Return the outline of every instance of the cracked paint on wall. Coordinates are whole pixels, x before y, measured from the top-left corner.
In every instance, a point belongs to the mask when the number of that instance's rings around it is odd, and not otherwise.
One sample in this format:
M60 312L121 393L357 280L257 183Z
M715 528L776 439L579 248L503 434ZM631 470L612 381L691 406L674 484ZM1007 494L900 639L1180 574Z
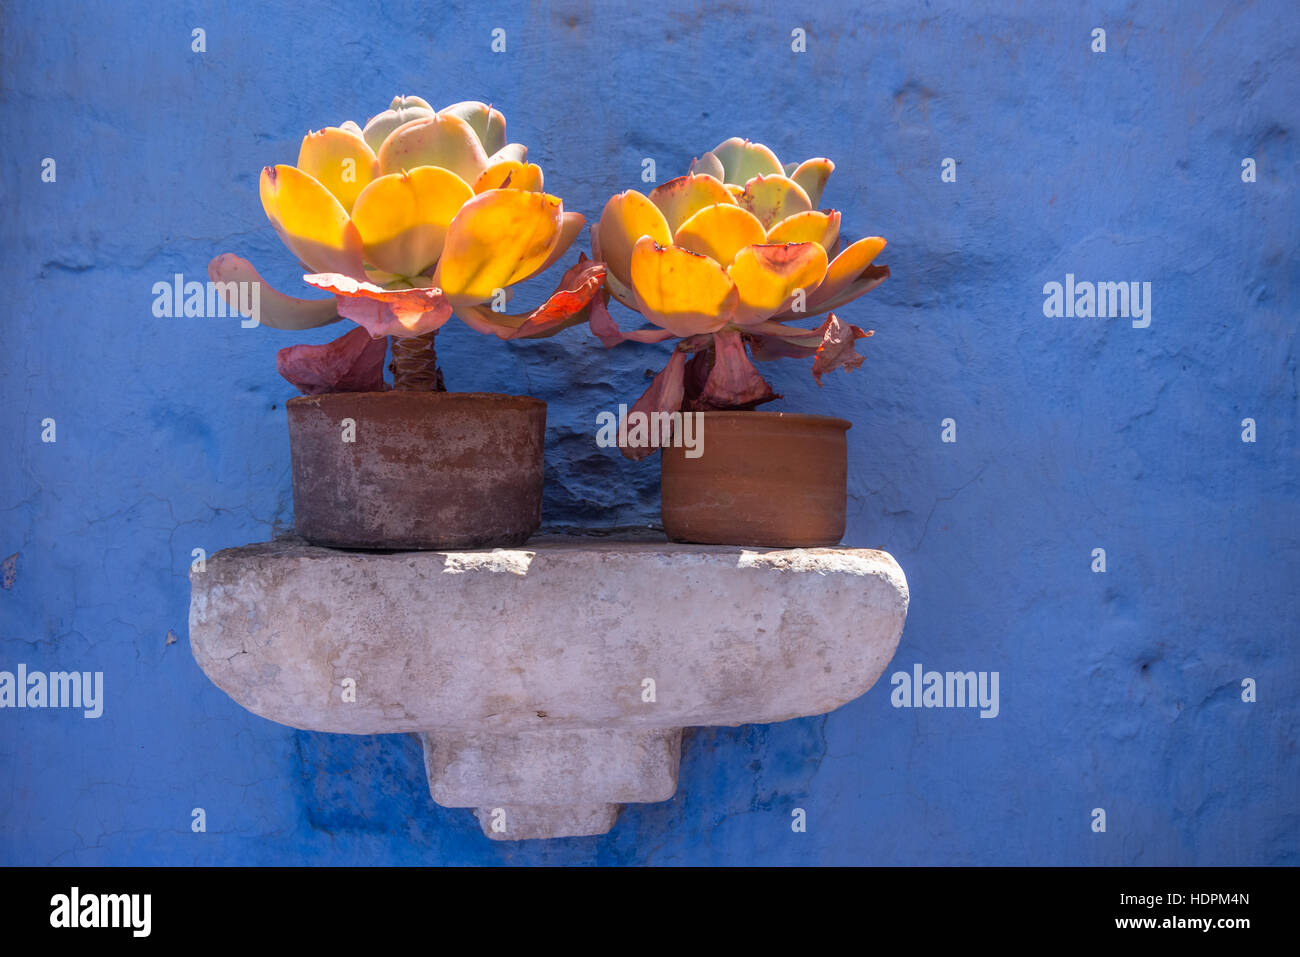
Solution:
M357 19L340 0L267 8L255 28L225 5L83 4L75 16L14 0L3 36L6 218L0 537L0 590L0 668L103 670L107 704L98 720L55 710L0 711L0 863L663 864L1298 864L1297 839L1297 423L1297 24L1289 3L1103 4L1049 11L1007 3L705 4L668 0L631 16L579 0L384 6L383 22ZM245 713L198 672L185 633L192 554L267 539L293 524L284 402L293 392L275 373L276 348L335 336L240 329L237 321L153 318L150 287L179 273L198 280L217 251L241 249L279 289L295 290L298 273L262 215L255 180L263 164L293 161L304 131L375 113L396 93L495 101L568 206L595 217L611 193L637 187L646 156L665 180L728 135L747 135L788 156L828 155L838 163L826 195L854 236L884 234L893 278L843 313L874 333L863 369L815 384L801 362L763 367L786 409L850 417L849 544L889 549L908 573L912 609L893 669L999 671L1002 702L993 721L963 709L892 709L887 681L833 714L764 727L697 729L686 736L678 796L668 803L627 808L611 835L518 846L487 841L470 813L431 804L415 737L355 738L292 731ZM552 525L644 526L657 520L657 462L630 463L594 443L595 415L640 392L667 347L602 348L582 331L505 347L451 323L438 341L450 388L532 394L548 401L546 521ZM1152 325L1043 316L1043 286L1065 278L1153 283ZM1090 831L1092 808L1107 809L1107 833ZM808 53L790 52L793 28L806 29ZM495 27L508 31L507 53L489 51ZM1089 50L1093 28L1107 29L1107 52ZM807 811L807 833L790 831L793 808ZM207 52L191 52L193 28L206 30ZM1090 571L1094 548L1106 549L1106 572ZM191 831L191 810L202 807L207 832ZM44 158L57 160L57 180L41 181ZM1244 157L1256 161L1256 182L1241 181ZM1257 701L1242 701L1242 679L1257 682ZM955 159L956 182L940 179L943 159ZM550 276L519 295L537 302Z

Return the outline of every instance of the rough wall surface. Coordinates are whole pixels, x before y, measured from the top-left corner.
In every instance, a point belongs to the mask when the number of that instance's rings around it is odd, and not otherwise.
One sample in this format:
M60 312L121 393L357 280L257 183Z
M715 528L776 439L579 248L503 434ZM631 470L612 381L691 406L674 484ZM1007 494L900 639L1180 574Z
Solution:
M873 4L505 2L281 4L50 4L12 0L3 21L3 351L0 355L0 669L103 671L104 715L90 720L71 710L0 710L0 863L482 863L1297 864L1297 383L1297 23L1291 2L1041 4L883 0ZM875 332L864 368L816 387L802 362L764 366L784 408L850 417L849 545L887 548L908 575L912 607L894 668L999 673L1000 711L892 707L889 682L825 718L687 733L675 799L625 810L610 835L525 845L487 842L469 812L431 803L418 739L298 733L247 714L207 681L186 648L191 554L266 539L292 521L284 402L292 393L273 368L277 347L332 338L339 326L299 336L218 319L154 319L151 286L178 273L200 281L213 254L233 249L290 292L297 272L262 215L255 182L263 164L294 161L303 132L380 110L395 93L494 101L568 207L593 215L654 158L661 182L728 135L769 143L783 159L828 155L839 164L825 196L854 236L884 234L893 278L841 314ZM547 522L646 525L657 518L657 462L631 465L593 442L595 413L634 399L667 350L629 345L607 352L581 331L508 347L452 323L438 340L450 388L533 394L549 402ZM1045 317L1043 285L1077 280L1151 282L1151 322ZM791 832L792 809L807 810L807 833ZM807 53L791 52L793 29L806 30ZM506 53L490 51L493 29L506 30ZM57 161L57 181L41 182L44 158ZM206 30L206 53L191 51L193 29ZM1106 53L1092 52L1094 28L1106 29ZM941 180L943 159L955 159L956 182Z

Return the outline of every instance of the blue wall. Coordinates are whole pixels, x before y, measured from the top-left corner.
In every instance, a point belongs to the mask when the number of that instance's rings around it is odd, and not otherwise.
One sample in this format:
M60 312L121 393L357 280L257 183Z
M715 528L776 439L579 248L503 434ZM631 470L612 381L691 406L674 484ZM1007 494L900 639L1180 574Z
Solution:
M0 592L0 668L103 670L108 701L98 721L60 710L0 712L0 863L609 863L1300 864L1296 741L1298 533L1297 440L1297 20L1292 2L1056 5L878 0L841 14L840 5L544 2L416 4L83 3L12 1L3 24L3 158L0 558L18 553L11 585ZM332 338L342 326L300 336L218 320L153 318L151 285L178 272L199 280L216 252L238 251L290 293L299 274L262 216L255 181L264 163L293 162L304 131L377 112L396 93L494 101L568 207L595 216L611 192L638 186L644 156L667 178L728 135L769 143L783 159L828 155L839 164L826 195L853 235L886 235L893 278L841 314L875 331L864 368L815 386L805 362L764 365L784 408L850 416L850 544L886 547L907 571L913 603L894 669L999 671L1001 714L891 708L887 682L832 715L763 727L695 730L686 741L679 795L669 804L628 808L610 836L525 845L490 844L468 812L432 805L414 737L354 738L292 731L243 712L198 671L186 638L189 554L266 539L292 521L284 401L294 393L274 372L277 347ZM450 388L531 393L549 401L547 521L616 525L657 519L657 460L634 466L593 444L594 413L636 396L667 348L627 345L606 353L582 328L547 341L502 346L454 322L438 339ZM1044 317L1042 286L1065 278L1152 282L1152 323ZM808 809L808 833L791 833L789 812ZM492 28L507 29L507 53L489 52ZM807 28L807 54L790 52L793 28ZM940 182L942 158L957 159L957 183ZM193 807L206 809L208 833L191 833ZM206 29L207 53L191 53L192 28ZM1092 28L1107 30L1107 52L1090 51ZM1242 158L1257 160L1257 183L1242 183ZM40 442L43 418L57 420L57 442ZM42 158L57 160L57 182L41 182ZM1258 702L1242 702L1242 679L1256 680ZM1107 832L1091 831L1094 807L1107 810ZM1106 548L1107 572L1089 570L1096 547ZM958 441L940 441L940 420L951 417ZM1257 442L1240 440L1245 417L1256 420Z

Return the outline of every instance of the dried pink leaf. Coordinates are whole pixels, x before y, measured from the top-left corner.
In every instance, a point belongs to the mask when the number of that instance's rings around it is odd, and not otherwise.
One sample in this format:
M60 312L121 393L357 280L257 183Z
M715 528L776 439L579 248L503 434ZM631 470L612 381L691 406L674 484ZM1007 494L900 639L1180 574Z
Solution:
M684 392L684 373L686 362L686 353L675 349L666 367L652 380L651 384L628 412L629 420L633 413L641 412L650 415L657 412L677 412L682 409ZM643 459L655 451L655 446L642 447L620 447L622 454L633 461Z
M529 313L508 314L496 312L485 306L460 307L456 312L465 323L477 331L495 335L504 340L520 338L545 338L587 319L589 307L600 292L605 276L606 268L604 263L590 260L584 254L580 254L579 260L564 273L558 286L545 303Z
M714 334L713 362L703 389L698 396L687 403L692 411L749 409L779 397L757 371L747 355L741 333L733 329L724 329Z
M831 313L824 324L825 330L821 345L817 348L812 373L819 386L823 385L820 378L825 374L839 368L850 370L857 368L865 361L865 357L856 351L856 340L872 336L875 331L865 331L858 326L845 323Z
M318 273L304 276L304 280L312 286L333 293L337 298L338 314L359 324L376 337L391 335L401 337L419 336L439 330L451 317L452 307L440 288L432 287L389 290L375 284L337 273Z
M354 328L340 338L321 345L297 345L284 348L277 352L277 371L303 393L309 395L339 392L364 392L383 391L383 370L387 349L387 338L372 338L364 328Z

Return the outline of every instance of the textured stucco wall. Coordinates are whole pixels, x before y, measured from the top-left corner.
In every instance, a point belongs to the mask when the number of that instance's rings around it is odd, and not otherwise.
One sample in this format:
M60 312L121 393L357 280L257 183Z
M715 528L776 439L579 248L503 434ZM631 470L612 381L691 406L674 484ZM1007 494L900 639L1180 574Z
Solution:
M1297 863L1297 384L1297 22L1293 3L984 3L756 4L547 2L58 4L13 0L3 14L3 349L0 353L0 559L16 553L0 597L0 668L103 670L107 702L97 721L60 711L0 711L0 863L1104 863L1121 864ZM828 154L839 164L826 195L854 235L884 234L893 278L841 314L875 331L864 369L814 385L805 362L764 367L787 408L850 416L850 544L886 547L907 571L913 603L894 669L999 671L1000 714L891 708L887 683L828 717L688 734L677 798L627 811L610 836L527 846L489 844L469 813L432 805L415 737L359 738L295 732L246 714L198 672L185 635L190 553L265 539L292 521L283 401L293 393L273 369L277 347L332 338L340 326L299 337L221 320L154 319L151 285L178 272L199 280L214 253L237 250L289 292L298 274L261 214L255 180L262 164L293 161L305 130L366 116L408 91L433 100L492 99L568 206L592 216L653 157L664 180L728 135L749 135L789 159ZM503 346L453 323L439 339L451 388L531 393L550 402L547 521L635 525L657 517L657 462L633 466L593 443L594 412L636 395L667 349L628 345L607 353L580 328L543 342ZM1043 284L1078 279L1152 282L1152 324L1043 317ZM791 808L808 810L808 833L791 833ZM957 183L940 182L942 158L957 159ZM807 29L807 53L790 52L793 28ZM494 27L507 30L507 53L489 51ZM192 808L205 808L208 832L191 833ZM206 29L207 53L191 52L192 28ZM956 420L957 442L940 442L941 419ZM57 420L57 442L40 442L43 418ZM42 158L57 160L57 182L41 182ZM1257 160L1257 182L1241 182L1242 158ZM1090 51L1093 28L1107 30L1107 52ZM1241 701L1242 678L1256 680L1258 702ZM1096 547L1106 548L1107 572L1089 570ZM1257 422L1257 442L1240 440L1245 417ZM1095 807L1107 811L1106 833L1090 829Z

